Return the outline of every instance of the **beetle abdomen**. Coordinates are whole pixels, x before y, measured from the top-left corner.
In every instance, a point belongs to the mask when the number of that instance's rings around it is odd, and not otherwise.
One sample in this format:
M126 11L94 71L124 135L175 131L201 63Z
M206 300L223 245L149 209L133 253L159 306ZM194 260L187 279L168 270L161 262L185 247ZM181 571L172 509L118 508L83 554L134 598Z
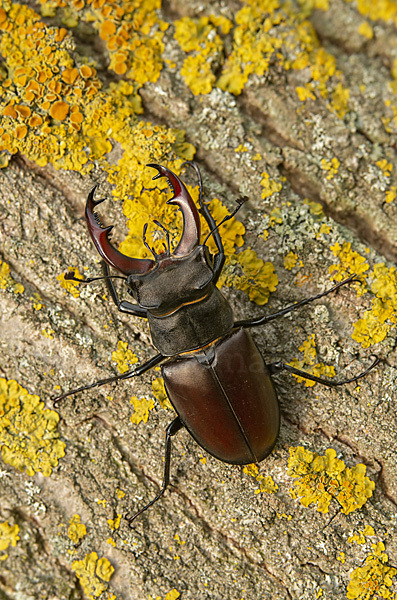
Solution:
M248 332L242 329L233 331L226 337L197 353L168 361L161 367L166 388L171 401L181 420L193 437L205 450L222 461L237 464L247 464L263 460L271 451L278 437L280 416L278 400L273 384L262 357Z

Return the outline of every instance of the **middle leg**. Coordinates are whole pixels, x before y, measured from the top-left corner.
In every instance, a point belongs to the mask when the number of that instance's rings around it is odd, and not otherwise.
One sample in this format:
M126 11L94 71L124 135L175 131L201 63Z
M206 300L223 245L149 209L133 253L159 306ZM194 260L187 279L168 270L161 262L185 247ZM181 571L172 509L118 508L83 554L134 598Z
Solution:
M357 275L353 275L348 278L340 282L328 290L315 296L310 297L273 314L254 319L241 320L234 323L234 327L251 327L260 326L278 318L320 298L324 297L340 288L342 286L358 280Z

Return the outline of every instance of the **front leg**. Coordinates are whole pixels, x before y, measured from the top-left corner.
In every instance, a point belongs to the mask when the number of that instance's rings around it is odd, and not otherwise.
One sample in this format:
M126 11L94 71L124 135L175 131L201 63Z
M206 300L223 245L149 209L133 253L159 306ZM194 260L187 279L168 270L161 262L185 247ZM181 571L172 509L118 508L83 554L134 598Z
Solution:
M109 277L110 272L107 264L105 261L101 261L101 267L105 280L108 291L113 301L117 307L120 312L128 313L139 317L147 318L147 311L143 308L138 305L129 302L124 300L120 301L116 290L112 281Z
M139 376L161 363L166 357L161 354L158 354L153 357L141 365L125 373L103 379L93 383L82 386L52 399L54 406L61 400L77 393L83 391L117 381L129 379L133 377Z

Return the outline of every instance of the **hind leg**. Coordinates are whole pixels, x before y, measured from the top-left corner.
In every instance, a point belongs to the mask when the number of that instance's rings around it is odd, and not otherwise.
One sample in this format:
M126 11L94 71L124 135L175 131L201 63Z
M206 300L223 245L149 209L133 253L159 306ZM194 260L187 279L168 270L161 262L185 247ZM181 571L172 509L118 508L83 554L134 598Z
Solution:
M165 453L165 460L163 482L160 490L156 497L136 513L130 517L126 513L125 518L128 522L129 526L131 527L133 521L162 497L169 484L170 478L171 450L172 441L171 439L183 426L178 416L168 425L166 430Z

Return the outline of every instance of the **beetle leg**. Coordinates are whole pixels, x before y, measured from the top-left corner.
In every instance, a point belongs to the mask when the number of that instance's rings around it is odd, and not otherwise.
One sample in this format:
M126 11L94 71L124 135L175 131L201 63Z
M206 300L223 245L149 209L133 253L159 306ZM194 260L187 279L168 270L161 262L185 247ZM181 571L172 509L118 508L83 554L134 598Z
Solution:
M108 291L113 301L117 307L119 311L130 314L140 317L147 318L147 311L138 305L131 303L127 301L120 301L117 294L116 289L111 279L105 279L105 280ZM101 267L102 271L105 277L108 277L110 272L107 264L105 261L101 261Z
M316 376L295 368L285 363L281 362L272 363L268 365L266 365L272 375L273 374L278 373L284 370L298 376L324 385L330 387L335 387L354 382L366 376L381 360L377 357L372 364L364 371L354 377L340 381L334 381Z
M357 275L353 275L348 278L340 282L328 290L324 292L296 303L295 304L275 313L258 318L238 321L234 323L234 327L251 327L260 326L291 312L313 301L328 295L329 294L334 292L342 286L352 282L358 281Z
M177 416L168 426L166 430L165 451L165 461L163 481L161 489L155 498L131 517L129 517L126 513L125 518L128 522L129 526L131 527L134 520L151 506L163 495L169 484L170 476L171 450L171 438L184 426Z
M158 354L146 362L131 371L115 376L98 381L91 384L86 385L61 395L53 399L54 405L61 400L67 397L75 394L81 391L87 390L96 387L100 386L120 380L128 379L132 377L138 376L149 370L154 367L167 357L160 354Z

